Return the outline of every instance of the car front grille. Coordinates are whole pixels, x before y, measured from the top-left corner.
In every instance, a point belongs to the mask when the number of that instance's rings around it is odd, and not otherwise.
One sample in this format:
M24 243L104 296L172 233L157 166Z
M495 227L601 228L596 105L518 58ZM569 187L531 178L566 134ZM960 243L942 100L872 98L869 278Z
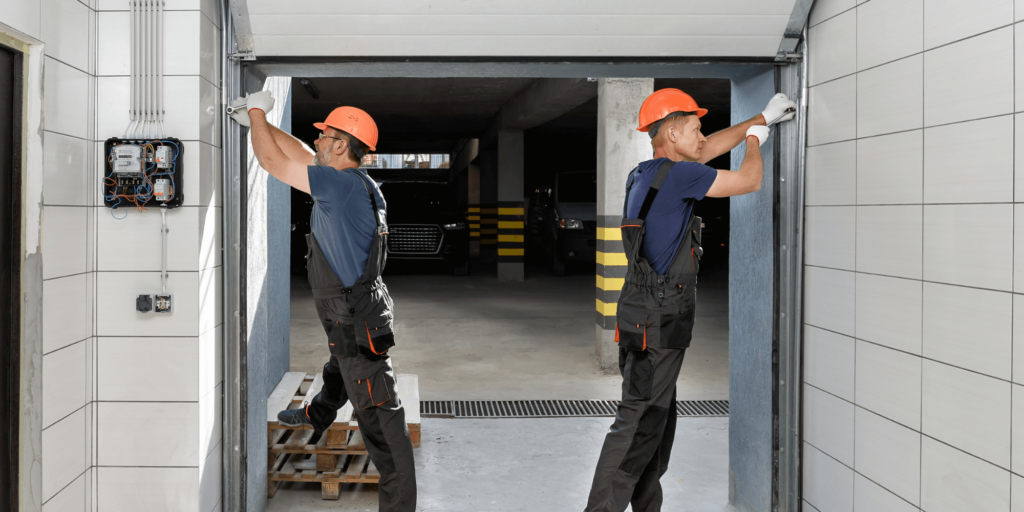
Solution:
M441 228L436 225L390 225L388 228L389 232L387 243L389 252L396 254L434 254L439 251L443 235Z

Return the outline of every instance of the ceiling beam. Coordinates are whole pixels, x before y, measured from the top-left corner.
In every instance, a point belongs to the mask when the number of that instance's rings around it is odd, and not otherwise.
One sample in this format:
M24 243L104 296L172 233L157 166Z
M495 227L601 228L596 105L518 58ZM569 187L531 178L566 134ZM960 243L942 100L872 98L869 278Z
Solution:
M480 147L486 147L496 141L498 132L503 129L511 129L522 130L535 127L558 117L581 105L597 95L597 83L588 78L547 78L538 80L532 86L507 102L498 113L480 140Z

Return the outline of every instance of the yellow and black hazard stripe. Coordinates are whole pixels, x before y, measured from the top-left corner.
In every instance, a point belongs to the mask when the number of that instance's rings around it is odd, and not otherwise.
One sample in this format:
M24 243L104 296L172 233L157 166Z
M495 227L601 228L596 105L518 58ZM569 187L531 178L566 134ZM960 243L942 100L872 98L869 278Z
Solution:
M479 204L469 204L466 213L466 218L469 230L470 239L480 239L481 213L481 209Z
M481 204L480 215L480 242L482 246L497 247L498 223L498 217L497 219L498 209L496 204Z
M597 324L604 329L611 330L615 328L618 295L623 286L628 264L621 239L621 216L599 216L598 221L596 249L596 294Z
M497 210L497 254L499 263L522 263L524 259L524 202L499 202Z

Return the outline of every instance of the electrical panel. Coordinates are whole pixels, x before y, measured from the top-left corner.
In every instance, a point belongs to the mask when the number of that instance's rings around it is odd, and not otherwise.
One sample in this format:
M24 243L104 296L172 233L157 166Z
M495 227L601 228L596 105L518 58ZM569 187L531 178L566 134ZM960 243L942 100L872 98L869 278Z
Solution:
M173 138L147 139L120 139L115 137L107 140L105 144L106 160L105 170L102 180L102 187L105 205L112 209L132 207L143 209L147 207L162 207L173 209L183 204L183 156L184 146L179 139Z

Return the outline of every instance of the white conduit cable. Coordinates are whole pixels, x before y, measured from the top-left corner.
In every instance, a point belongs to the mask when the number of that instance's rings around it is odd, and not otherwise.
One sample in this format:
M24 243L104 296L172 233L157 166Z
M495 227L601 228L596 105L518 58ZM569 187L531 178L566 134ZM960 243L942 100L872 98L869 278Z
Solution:
M130 100L131 104L130 109L130 121L125 131L123 138L127 139L132 132L137 119L136 115L137 99L135 94L136 90L135 80L137 69L136 65L137 51L135 47L137 26L135 18L135 1L130 2L131 9L130 13L131 37L130 47L131 65L131 72L130 85L131 89Z
M143 135L144 138L151 138L151 132L152 78L152 15L151 2L147 0L144 2L146 31L145 46L146 67L145 104L145 121Z
M158 137L162 139L166 137L164 125L164 104L163 94L164 88L163 71L163 49L164 37L163 30L164 26L163 17L163 10L164 2L161 0L157 0L157 85L157 105L156 103L157 115Z
M162 294L167 294L167 281L168 277L167 268L167 237L168 231L166 219L166 214L167 210L166 206L162 206L161 209L162 223L162 227L161 231L162 235L161 275Z

